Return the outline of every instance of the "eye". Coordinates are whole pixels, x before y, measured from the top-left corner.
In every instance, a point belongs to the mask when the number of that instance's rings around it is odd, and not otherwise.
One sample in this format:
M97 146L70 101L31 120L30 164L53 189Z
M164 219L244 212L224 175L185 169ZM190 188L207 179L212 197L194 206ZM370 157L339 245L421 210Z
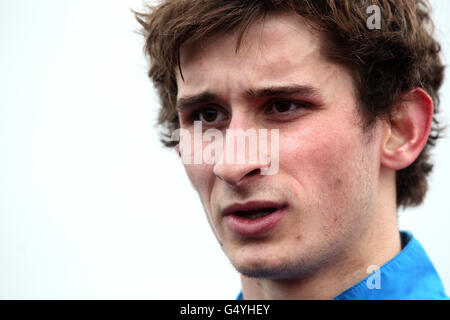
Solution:
M206 124L210 124L223 121L227 119L227 116L225 112L219 108L210 106L205 106L207 107L202 107L192 113L191 117L191 121L200 121Z
M306 105L301 103L297 103L293 101L285 100L273 100L275 101L270 101L266 110L267 115L268 114L288 114L294 112L298 109L305 109Z

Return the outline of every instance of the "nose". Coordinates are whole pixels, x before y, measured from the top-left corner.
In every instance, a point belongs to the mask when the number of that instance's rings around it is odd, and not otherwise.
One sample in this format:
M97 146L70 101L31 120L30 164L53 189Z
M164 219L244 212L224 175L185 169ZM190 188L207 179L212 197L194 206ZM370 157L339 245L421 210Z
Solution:
M264 167L269 167L269 165L256 163L257 164L238 164L216 163L213 170L215 175L221 180L232 186L239 186L244 183L251 178L261 175L261 169Z
M258 149L258 145L261 146L261 139L264 135L260 135L258 130L249 127L247 123L242 122L238 123L235 118L231 123L226 132L226 137L222 153L213 168L214 174L221 180L232 186L239 186L247 181L261 175L263 169L270 168L270 162L268 157L266 148Z

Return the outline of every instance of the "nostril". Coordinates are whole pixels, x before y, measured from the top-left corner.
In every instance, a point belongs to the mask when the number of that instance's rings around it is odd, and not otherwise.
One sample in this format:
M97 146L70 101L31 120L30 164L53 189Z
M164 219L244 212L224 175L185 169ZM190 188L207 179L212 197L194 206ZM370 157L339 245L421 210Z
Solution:
M260 169L255 169L253 170L246 175L250 176L257 175L260 173Z
M216 163L213 169L214 174L218 179L223 181L228 184L233 186L237 186L241 184L241 182L247 178L256 178L262 175L261 169L256 165L250 165L222 164Z

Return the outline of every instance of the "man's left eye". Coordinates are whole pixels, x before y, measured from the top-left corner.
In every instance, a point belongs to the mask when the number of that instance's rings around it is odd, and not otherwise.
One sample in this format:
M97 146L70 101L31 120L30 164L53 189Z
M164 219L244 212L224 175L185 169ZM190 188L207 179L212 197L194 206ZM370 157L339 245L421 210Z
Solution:
M297 110L295 109L300 109L306 107L302 104L291 101L277 100L279 101L275 101L271 102L266 110L266 113L270 114L277 113L287 113Z

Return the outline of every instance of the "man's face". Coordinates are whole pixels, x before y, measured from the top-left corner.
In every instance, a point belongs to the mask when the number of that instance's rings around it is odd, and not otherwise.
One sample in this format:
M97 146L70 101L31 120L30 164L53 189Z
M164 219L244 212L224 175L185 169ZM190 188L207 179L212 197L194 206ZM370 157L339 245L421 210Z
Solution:
M320 53L321 38L295 15L269 16L263 22L253 24L245 36L241 48L236 52L236 35L221 35L198 42L185 44L180 51L183 78L177 74L178 100L208 92L207 98L179 111L181 128L193 131L195 120L203 120L203 129L216 128L225 133L225 129L279 129L279 171L273 175L261 175L260 170L268 163L244 164L185 164L186 171L203 204L208 220L225 253L237 270L248 276L287 279L350 259L357 249L355 245L373 221L373 208L377 194L380 135L376 128L369 136L362 128L351 76L347 69L326 60ZM273 207L276 211L268 216L256 219L239 218L240 213L227 210L232 205L251 205ZM267 88L283 88L275 94ZM235 151L225 148L225 153Z

